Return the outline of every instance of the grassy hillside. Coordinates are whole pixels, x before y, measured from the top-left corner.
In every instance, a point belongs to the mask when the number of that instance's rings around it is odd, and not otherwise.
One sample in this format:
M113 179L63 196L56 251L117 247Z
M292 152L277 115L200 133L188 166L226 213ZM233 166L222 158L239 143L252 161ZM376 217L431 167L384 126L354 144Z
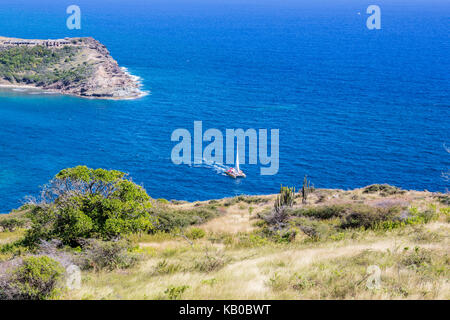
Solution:
M88 65L77 62L77 56L80 50L78 47L66 46L62 48L54 48L50 49L40 45L32 47L23 46L10 48L0 52L0 77L13 83L42 86L48 86L54 83L61 82L66 86L73 82L79 82L87 78L89 74Z
M373 186L350 191L317 189L312 192L304 204L300 194L294 195L294 201L281 221L272 217L277 196L247 196L193 203L159 200L152 200L154 212L164 219L164 226L149 233L132 234L127 237L131 244L128 251L137 257L137 263L110 268L93 268L82 271L82 288L63 291L62 299L449 299L449 230L450 214L448 195L425 192L407 191L385 186ZM380 288L369 289L366 284L369 277L368 266L377 265L381 271ZM12 242L20 237L23 230L0 233L0 243ZM11 259L11 253L3 250L2 260Z

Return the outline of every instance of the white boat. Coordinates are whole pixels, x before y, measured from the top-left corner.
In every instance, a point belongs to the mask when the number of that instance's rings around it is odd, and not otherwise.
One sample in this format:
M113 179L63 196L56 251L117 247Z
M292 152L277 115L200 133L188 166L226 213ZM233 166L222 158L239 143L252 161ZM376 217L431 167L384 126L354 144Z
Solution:
M246 178L245 172L244 174L242 170L240 170L239 163L239 157L238 148L237 150L236 159L236 163L235 168L229 168L226 172L227 175L235 179L239 177L244 178Z

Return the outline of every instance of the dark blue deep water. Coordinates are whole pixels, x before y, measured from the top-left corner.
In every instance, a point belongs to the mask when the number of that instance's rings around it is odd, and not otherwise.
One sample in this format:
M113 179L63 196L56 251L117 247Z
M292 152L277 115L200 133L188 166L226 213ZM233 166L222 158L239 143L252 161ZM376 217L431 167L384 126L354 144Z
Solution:
M450 4L445 1L376 1L382 11L382 29L370 31L366 27L368 1L277 1L273 0L163 1L144 0L112 1L48 1L0 0L0 35L27 38L59 38L67 36L92 36L106 45L118 63L144 79L144 88L152 94L137 101L99 101L5 90L0 91L0 212L6 212L20 205L26 195L37 195L41 186L61 169L79 164L122 170L130 174L134 181L145 186L151 196L172 199L199 200L244 194L275 193L281 184L299 185L307 173L316 187L339 188L355 188L374 183L387 183L410 189L445 191L449 184L440 177L450 166L450 155L445 152L444 143L450 146L450 39ZM236 181L219 174L211 166L176 166L171 161L171 132L178 128L192 129L194 120L202 120L204 128L280 129L280 170L276 176L260 176L260 165L244 165L248 179ZM65 25L67 5L77 3L82 9L82 30L68 30Z

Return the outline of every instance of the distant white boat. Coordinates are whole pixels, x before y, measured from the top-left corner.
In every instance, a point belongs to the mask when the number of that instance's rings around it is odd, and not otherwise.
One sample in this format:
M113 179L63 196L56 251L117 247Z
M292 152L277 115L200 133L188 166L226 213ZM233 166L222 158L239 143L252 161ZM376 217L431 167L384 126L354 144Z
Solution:
M244 178L246 178L246 176L240 168L239 163L239 157L238 148L237 148L235 168L229 168L226 172L227 175L235 179L239 177Z

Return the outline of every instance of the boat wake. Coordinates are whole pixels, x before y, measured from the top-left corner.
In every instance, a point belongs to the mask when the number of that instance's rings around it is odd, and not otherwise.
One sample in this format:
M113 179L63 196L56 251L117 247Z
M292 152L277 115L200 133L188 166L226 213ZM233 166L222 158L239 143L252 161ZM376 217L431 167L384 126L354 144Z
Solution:
M229 168L229 167L223 164L218 163L210 161L207 160L203 158L202 160L202 164L198 165L195 165L195 167L201 167L209 169L211 169L218 174L226 176L226 173L225 173Z

